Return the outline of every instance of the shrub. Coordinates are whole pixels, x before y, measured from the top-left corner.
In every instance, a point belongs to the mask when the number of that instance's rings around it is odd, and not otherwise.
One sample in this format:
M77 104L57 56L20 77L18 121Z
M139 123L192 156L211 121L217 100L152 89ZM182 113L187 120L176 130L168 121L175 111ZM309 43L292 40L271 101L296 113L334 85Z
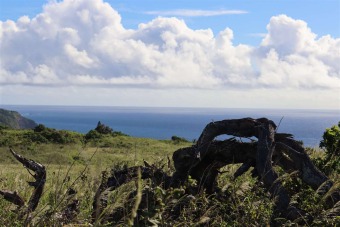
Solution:
M85 140L92 140L99 139L103 136L96 130L90 130L85 136Z
M99 121L96 128L95 129L98 133L103 134L109 134L113 133L113 129L108 126L107 126L103 124Z
M0 124L0 130L4 130L9 129L9 127L4 125Z
M325 151L325 157L323 158L319 157L314 159L315 163L319 169L327 175L331 174L332 172L339 173L340 173L340 123L339 121L338 125L335 125L330 128L327 128L323 135L323 139L320 143L320 148L323 148Z
M34 129L34 132L42 132L46 130L47 129L45 125L41 124L37 125Z
M62 144L77 143L82 142L83 136L79 133L63 130L58 130L50 128L47 127L42 124L40 124L34 128L33 131L34 132L30 131L25 134L25 138L32 142L41 143L49 143Z
M326 149L326 151L325 151L328 157L331 158L332 156L336 156L339 157L340 155L340 123L339 121L338 125L335 125L330 128L327 128L323 135L323 139L320 143L320 147Z
M25 133L24 138L29 142L35 142L41 144L48 143L49 141L45 136L40 133L34 132L30 132L32 131Z
M102 142L104 142L103 139L112 137L121 136L127 136L127 135L119 131L115 131L111 128L110 127L103 124L99 121L96 128L92 130L91 130L86 134L84 138L86 143L91 141L98 145L99 144ZM108 147L110 143L111 142L106 141L104 146L103 144L100 146Z
M171 137L171 140L176 143L186 142L190 142L184 138L180 137L174 135L174 136Z

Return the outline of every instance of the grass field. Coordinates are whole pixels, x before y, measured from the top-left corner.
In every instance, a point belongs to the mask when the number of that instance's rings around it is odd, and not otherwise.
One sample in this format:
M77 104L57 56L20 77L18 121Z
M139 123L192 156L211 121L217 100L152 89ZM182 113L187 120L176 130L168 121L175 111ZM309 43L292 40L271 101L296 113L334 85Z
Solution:
M69 221L68 225L75 225L90 226L91 220L92 204L95 193L101 181L101 173L113 169L122 169L124 165L129 166L143 165L143 161L160 166L164 164L163 170L171 175L174 170L173 163L168 164L168 159L172 157L172 153L182 147L192 146L191 142L168 140L163 141L125 136L106 136L98 140L93 140L85 144L81 141L63 144L49 143L36 143L25 140L24 131L14 131L2 136L13 143L8 146L3 144L0 148L0 188L18 192L28 202L33 189L26 183L33 178L28 172L8 151L11 146L17 153L45 165L47 172L47 179L42 197L37 208L32 214L31 226L60 226L68 224L60 219L60 215L70 202L76 198L79 202L79 212L73 220ZM232 181L233 173L237 170L237 165L230 165L223 168L218 180L222 192L218 195L207 195L203 192L193 196L187 195L187 189L196 184L189 179L188 184L182 188L165 190L147 180L136 180L122 186L110 193L110 201L104 215L109 214L120 214L119 218L106 226L126 226L131 224L131 217L134 205L139 191L143 192L143 199L138 210L139 221L134 225L145 226L265 226L270 224L274 202L260 184L253 178L249 172ZM319 196L310 188L302 183L300 179L286 174L278 168L277 170L284 185L291 195L293 203L313 216L314 220L311 226L335 226L339 224L340 217L327 217L324 202L324 197ZM18 217L15 206L0 198L0 222L5 226L22 226L25 222ZM331 171L328 176L339 185L339 175L338 171ZM311 151L311 155L316 159L322 159L323 153L319 151ZM285 220L278 220L279 225L294 226L298 224ZM71 196L67 193L70 188L74 189L77 193ZM95 226L103 226L96 222ZM76 133L74 137L81 138ZM141 187L136 183L140 181Z
M67 190L71 187L77 191L77 198L81 201L80 206L81 211L76 222L85 224L88 223L92 207L93 198L101 179L101 171L110 171L113 167L124 166L143 165L144 160L150 163L164 163L171 159L173 152L181 147L190 146L190 142L179 142L168 140L161 141L142 138L135 138L127 136L106 137L96 144L86 145L80 143L66 144L51 144L53 143L39 144L34 143L28 144L18 143L11 147L18 153L29 159L31 159L44 165L47 170L47 179L44 192L35 215L40 216L44 216L46 212L52 210L56 213L64 208L67 201L66 194ZM12 156L7 145L0 147L0 189L5 189L18 192L28 202L32 190L26 182L33 179L26 169ZM22 221L15 219L15 215L12 211L15 207L4 200L0 198L0 223L4 223L6 226L21 225ZM21 135L26 132L10 131L10 136L15 138L19 143Z

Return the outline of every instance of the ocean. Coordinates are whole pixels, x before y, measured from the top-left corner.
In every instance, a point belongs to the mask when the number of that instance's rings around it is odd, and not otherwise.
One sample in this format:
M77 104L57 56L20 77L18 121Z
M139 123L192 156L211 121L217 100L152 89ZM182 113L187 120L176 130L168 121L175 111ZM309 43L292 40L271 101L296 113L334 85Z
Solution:
M292 133L295 139L303 141L305 146L314 147L318 146L325 129L337 124L340 120L340 110L319 110L263 109L238 109L226 108L222 109L212 108L194 108L140 107L98 107L76 106L46 106L2 105L1 108L18 111L22 115L48 127L75 131L85 133L96 127L98 121L111 127L116 131L120 131L131 136L158 139L169 139L174 135L185 138L190 141L197 139L204 128L208 123L225 119L234 119L248 117L256 118L265 117L272 120L279 126L278 132Z

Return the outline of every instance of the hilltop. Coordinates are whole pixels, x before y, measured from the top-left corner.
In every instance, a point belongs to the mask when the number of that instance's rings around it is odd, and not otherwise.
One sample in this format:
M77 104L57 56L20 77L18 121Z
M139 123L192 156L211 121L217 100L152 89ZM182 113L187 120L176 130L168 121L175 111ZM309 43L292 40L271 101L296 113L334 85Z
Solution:
M19 113L18 112L9 110L3 109L0 108L0 126L8 127L14 129L31 129L37 126L37 123L30 119L24 117Z

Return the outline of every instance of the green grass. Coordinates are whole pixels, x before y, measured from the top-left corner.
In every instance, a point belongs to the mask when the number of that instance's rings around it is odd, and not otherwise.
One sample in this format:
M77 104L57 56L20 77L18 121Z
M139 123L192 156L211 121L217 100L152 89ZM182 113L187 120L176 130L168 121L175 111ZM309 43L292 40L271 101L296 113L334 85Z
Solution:
M61 221L54 217L49 217L48 213L52 213L56 214L64 209L68 201L66 194L67 190L71 187L77 191L77 198L80 202L80 212L77 218L77 223L89 223L94 195L100 183L102 171L110 171L113 166L126 165L130 166L143 164L143 160L153 163L165 162L171 157L173 152L182 147L190 146L192 143L166 140L161 141L142 138L135 138L127 136L105 136L99 140L85 144L80 142L76 143L59 144L51 143L39 143L27 141L25 136L33 130L3 130L1 141L7 141L16 152L27 158L32 159L44 165L47 170L47 179L44 192L37 209L33 214L35 224L50 225L60 224ZM0 188L18 192L27 202L33 190L27 184L32 178L26 169L13 157L9 151L9 146L4 145L0 147ZM22 225L23 224L12 211L16 207L4 200L0 198L0 223L4 223L8 226Z
M157 162L163 159L171 158L174 151L182 147L190 146L192 144L188 142L183 142L179 143L165 140L160 141L156 140L141 138L136 138L125 136L117 136L102 140L97 145L71 144L35 144L10 146L15 150L26 157L46 165L53 164L60 164L65 165L70 164L74 161L77 161L77 164L86 164L88 159L96 152L96 154L92 159L90 165L97 165L105 168L112 167L113 163L125 162L129 164L137 165L142 163L143 159L150 162ZM18 162L11 155L8 147L2 146L0 149L0 163L5 164L9 164Z
M189 142L174 140L157 140L124 136L105 136L95 141L91 141L85 144L76 132L74 136L79 137L79 141L65 144L31 142L26 140L24 135L32 132L28 130L8 130L2 133L1 142L6 138L16 152L45 165L47 170L47 179L44 192L38 207L33 213L32 225L49 226L59 226L65 224L58 216L75 197L80 201L78 216L70 223L89 226L91 217L93 197L101 181L101 172L120 168L124 165L132 166L143 165L143 160L160 165L171 159L173 152L182 147L191 146ZM214 195L207 195L203 192L192 196L187 193L197 183L189 178L188 184L181 188L165 190L148 180L136 180L124 185L109 193L109 204L102 217L109 214L118 217L109 226L125 226L131 221L132 211L138 212L135 225L144 226L150 226L156 223L160 226L268 226L273 213L273 206L274 202L260 184L251 175L249 171L234 181L232 177L238 166L234 165L229 165L220 170L224 173L219 175L218 182L222 192ZM339 218L328 218L324 216L325 208L323 204L323 197L317 196L315 192L294 176L282 177L283 183L289 192L293 202L297 203L299 207L313 215L315 219L312 226L336 226L340 222ZM0 189L6 189L16 191L27 201L32 193L32 189L26 182L32 180L32 176L11 156L8 145L1 145L0 150ZM7 226L22 226L23 223L13 211L16 207L0 197L0 222ZM310 149L311 158L317 162L323 158L324 154ZM340 173L332 170L328 175L339 185ZM137 202L136 191L142 192L142 197L138 211L134 207ZM286 220L278 220L282 226L296 226L296 224ZM70 187L78 192L74 197L67 196L67 191ZM174 167L166 165L164 169L168 174L172 174ZM136 182L141 183L138 191ZM322 161L318 162L322 168Z

